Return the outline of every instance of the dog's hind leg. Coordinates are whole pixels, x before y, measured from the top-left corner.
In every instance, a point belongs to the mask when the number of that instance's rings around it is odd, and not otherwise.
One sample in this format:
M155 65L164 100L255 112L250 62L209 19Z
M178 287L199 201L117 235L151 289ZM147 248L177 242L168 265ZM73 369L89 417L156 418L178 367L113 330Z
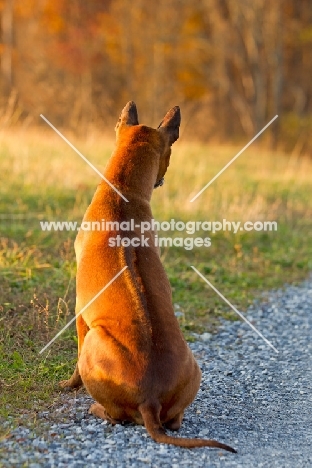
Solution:
M83 319L81 315L78 315L76 319L76 324L78 339L78 361L80 354L85 336L89 330L87 325ZM77 363L74 371L70 379L61 381L59 384L62 388L70 387L68 388L76 388L81 387L83 383L80 375L78 367L78 363Z

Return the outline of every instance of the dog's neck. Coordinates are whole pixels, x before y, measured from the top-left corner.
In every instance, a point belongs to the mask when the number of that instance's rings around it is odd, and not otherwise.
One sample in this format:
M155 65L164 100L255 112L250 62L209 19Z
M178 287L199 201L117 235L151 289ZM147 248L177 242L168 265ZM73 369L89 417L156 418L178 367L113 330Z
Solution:
M137 198L139 197L149 202L151 198L155 185L162 185L157 177L159 166L159 160L163 147L163 142L156 131L143 126L140 126L128 129L117 140L116 148L107 164L104 174L107 179L130 200L133 197Z

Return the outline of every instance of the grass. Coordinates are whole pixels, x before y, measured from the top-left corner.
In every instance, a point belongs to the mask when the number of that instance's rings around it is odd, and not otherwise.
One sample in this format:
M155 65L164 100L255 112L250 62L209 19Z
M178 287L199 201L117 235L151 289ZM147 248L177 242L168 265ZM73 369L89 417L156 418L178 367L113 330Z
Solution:
M236 316L189 266L194 265L234 304L243 312L254 299L262 297L265 291L302 280L312 269L312 248L310 237L312 222L310 201L312 193L311 182L312 160L262 150L254 144L247 150L193 203L188 202L241 148L227 146L203 146L181 142L174 145L172 158L165 185L154 192L152 205L155 218L159 220L206 221L253 221L274 220L278 222L278 232L219 232L214 234L199 232L192 236L183 233L184 237L211 237L211 246L186 250L182 247L162 249L162 258L173 289L173 300L181 312L179 320L186 337L192 338L191 332L215 331L221 316L235 321ZM17 418L23 413L33 414L61 398L56 382L69 376L74 367L76 356L76 337L73 325L42 356L37 353L73 315L75 300L75 285L74 232L42 232L39 226L39 220L80 220L95 190L99 177L56 135L46 129L30 131L17 130L0 134L0 169L3 182L0 187L0 351L1 357L0 368L1 416ZM66 133L66 135L99 170L103 170L115 143L95 134L82 141ZM182 236L177 232L172 236ZM168 233L160 233L167 238Z

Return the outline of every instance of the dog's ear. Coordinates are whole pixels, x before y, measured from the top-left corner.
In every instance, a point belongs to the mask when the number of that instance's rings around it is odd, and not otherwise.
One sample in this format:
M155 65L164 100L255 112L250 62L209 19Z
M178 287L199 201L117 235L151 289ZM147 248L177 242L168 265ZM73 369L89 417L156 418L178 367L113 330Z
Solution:
M176 106L169 110L162 121L158 127L158 131L167 137L170 147L179 137L179 129L181 121L181 115L179 106Z
M138 116L136 105L133 101L129 101L124 108L121 113L118 121L115 127L115 131L116 131L121 127L125 125L130 126L139 125Z

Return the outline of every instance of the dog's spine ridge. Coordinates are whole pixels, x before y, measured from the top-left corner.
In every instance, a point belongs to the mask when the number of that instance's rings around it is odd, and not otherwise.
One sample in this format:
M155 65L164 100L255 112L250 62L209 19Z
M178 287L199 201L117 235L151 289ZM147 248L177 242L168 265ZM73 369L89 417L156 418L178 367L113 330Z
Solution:
M203 447L205 446L219 448L233 453L237 453L235 449L227 445L214 440L205 439L187 438L174 437L167 435L164 429L161 424L160 419L160 410L153 404L149 405L141 405L139 409L143 419L146 429L149 434L156 442L161 443L169 444L182 447L189 448Z

